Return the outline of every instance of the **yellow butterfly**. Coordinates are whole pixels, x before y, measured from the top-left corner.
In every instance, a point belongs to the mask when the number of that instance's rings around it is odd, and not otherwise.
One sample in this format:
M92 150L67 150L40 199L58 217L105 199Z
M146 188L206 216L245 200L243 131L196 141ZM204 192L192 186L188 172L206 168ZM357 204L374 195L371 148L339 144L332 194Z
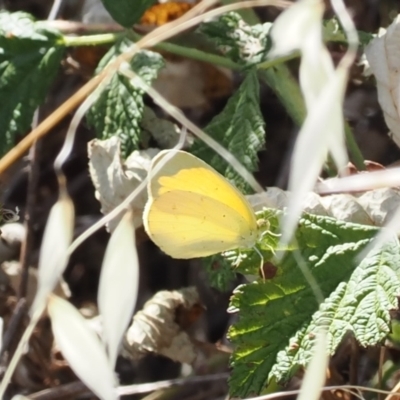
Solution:
M159 153L152 162L148 187L148 199L143 216L145 230L151 239L166 253L174 258L185 259L207 256L233 249L242 248L253 248L259 237L259 231L255 214L251 206L242 194L220 174L210 166L190 153L177 150L166 150ZM160 161L166 162L158 171L153 171Z

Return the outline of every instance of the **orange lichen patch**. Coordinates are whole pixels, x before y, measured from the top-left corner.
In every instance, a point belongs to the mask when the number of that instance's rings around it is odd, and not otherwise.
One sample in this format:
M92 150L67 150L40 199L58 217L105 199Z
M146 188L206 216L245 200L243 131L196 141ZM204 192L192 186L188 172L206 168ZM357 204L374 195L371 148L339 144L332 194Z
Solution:
M192 4L181 2L166 2L168 3L154 5L147 10L144 14L141 19L140 24L145 25L150 25L159 26L178 18L192 8L194 4Z

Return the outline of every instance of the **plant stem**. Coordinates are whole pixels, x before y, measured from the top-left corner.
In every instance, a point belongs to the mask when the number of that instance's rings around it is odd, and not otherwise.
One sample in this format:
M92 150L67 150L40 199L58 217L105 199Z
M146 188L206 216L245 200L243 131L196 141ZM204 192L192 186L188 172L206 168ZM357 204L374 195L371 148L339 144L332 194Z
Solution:
M124 35L124 33L108 33L104 34L89 35L81 36L63 36L63 44L67 47L86 46L110 44L115 43L120 37Z
M243 67L231 60L225 57L215 54L202 51L195 48L191 48L168 42L161 42L154 47L154 48L158 50L166 51L176 55L200 61L205 62L224 67L234 70L239 70ZM135 32L131 31L128 36L131 40L136 41L140 40L143 37Z
M345 136L348 149L350 154L350 158L355 167L360 171L367 169L364 162L364 158L356 142L351 128L348 124L349 123L345 122Z
M283 64L283 63L299 57L300 57L300 51L296 51L286 56L277 57L277 58L265 61L257 65L257 69L261 70L265 70L272 67Z
M280 100L291 118L297 126L301 127L306 115L306 110L303 98L300 91L298 84L290 72L287 66L283 64L275 66L274 68L259 70L258 74L274 92Z

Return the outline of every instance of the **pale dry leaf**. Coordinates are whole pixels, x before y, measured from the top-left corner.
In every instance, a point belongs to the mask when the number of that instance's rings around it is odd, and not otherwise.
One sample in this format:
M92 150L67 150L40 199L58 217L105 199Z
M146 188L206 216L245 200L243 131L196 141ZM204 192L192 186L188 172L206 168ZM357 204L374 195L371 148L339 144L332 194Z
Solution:
M54 295L51 295L48 304L48 310L56 343L73 370L80 379L102 400L114 400L118 398L114 389L115 385L114 371L110 366L104 348L95 332L91 330L87 322L75 307L68 302Z
M276 20L271 30L271 38L273 42L273 46L269 54L270 57L274 57L286 55L301 48L304 44L303 40L304 36L308 36L314 29L316 24L320 26L324 7L323 3L319 0L300 0L283 12Z
M384 188L382 189L378 189L366 192L358 197L357 199L359 203L367 213L372 220L375 226L386 226L393 217L400 206L400 188Z
M400 207L400 188L383 188L355 194L338 194L326 196L320 196L313 192L308 193L302 204L303 211L313 214L333 217L339 220L361 224L377 226L383 226L387 224L395 214L396 210ZM283 209L287 207L290 201L291 193L276 187L269 187L266 192L253 195L247 196L255 211L260 211L263 207L272 208Z
M67 194L62 192L58 200L53 206L47 221L40 250L38 268L38 288L31 309L31 315L42 308L44 308L47 297L54 289L60 280L65 269L69 258L68 249L72 241L74 224L74 208L73 203Z
M98 304L103 323L103 337L107 347L110 364L112 368L114 368L118 353L119 346L130 321L135 307L137 298L139 281L139 264L135 241L135 227L132 221L132 214L129 210L123 217L112 234L105 252L100 278L98 294Z
M319 94L327 82L334 72L334 67L333 62L327 49L323 42L322 35L322 18L324 10L324 4L319 0L301 0L294 4L282 14L275 22L271 31L271 35L273 42L273 47L268 57L274 57L278 55L284 55L299 49L302 54L299 73L300 83L305 102L308 110L312 110L313 106L318 99Z
M185 363L192 363L197 358L197 351L189 336L177 322L177 313L180 307L189 312L194 307L200 304L199 296L196 288L187 288L177 291L163 291L159 292L145 304L143 310L139 311L134 317L131 325L125 337L123 353L127 356L134 359L139 359L147 353L151 352L165 356L175 361Z
M379 36L372 40L366 48L365 52L371 71L376 76L378 95L378 100L384 113L384 117L387 125L390 130L394 140L399 147L400 145L400 48L399 44L400 40L400 14L388 28L388 29Z
M106 215L125 200L147 176L147 172L151 163L151 159L160 151L156 149L149 149L145 151L134 151L125 162L122 161L120 153L120 140L116 137L112 137L103 141L96 139L92 140L88 145L90 175L96 190L95 194L101 205L101 212ZM142 226L142 214L147 198L147 193L144 189L136 198L131 207L133 214L133 221L136 228ZM122 214L108 223L107 229L112 232L122 217Z
M289 181L289 188L292 193L292 201L288 208L288 213L286 219L286 227L289 231L294 228L298 217L301 212L300 204L307 192L311 190L315 184L320 173L322 166L326 159L328 152L332 154L339 169L344 167L347 161L344 143L344 132L342 108L343 96L347 79L347 74L345 70L338 68L325 84L318 97L315 98L315 102L313 107L309 112L305 121L300 131L294 148L294 152L291 163L291 167ZM321 134L321 127L324 126L323 134ZM314 157L309 157L310 152Z

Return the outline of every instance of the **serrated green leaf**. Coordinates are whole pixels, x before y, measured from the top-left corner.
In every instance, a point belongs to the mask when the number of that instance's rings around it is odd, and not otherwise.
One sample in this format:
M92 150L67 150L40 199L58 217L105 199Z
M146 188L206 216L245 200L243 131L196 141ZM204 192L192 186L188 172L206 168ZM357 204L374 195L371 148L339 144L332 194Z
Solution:
M233 12L229 12L209 22L201 24L199 31L209 37L216 45L219 51L237 63L244 65L251 65L265 61L268 52L271 46L268 34L272 24L270 23L252 25L248 25L241 17L238 13Z
M273 256L278 244L280 235L278 234L279 224L279 220L282 215L282 211L275 209L265 209L256 213L256 215L259 225L261 239L257 243L256 248L227 251L222 254L209 257L203 259L203 265L205 266L211 286L225 292L230 286L235 278L238 272L246 276L251 275L258 277L264 273L269 276L275 268L271 262L263 262L263 272L260 271L261 261L262 261L260 256L265 257L263 261L268 260ZM264 225L261 221L265 221Z
M139 148L141 130L140 123L144 107L143 100L144 90L140 82L133 82L117 71L111 79L107 86L99 96L91 108L87 116L89 124L95 127L98 137L103 140L110 138L112 136L117 135L121 141L121 152L125 158L133 151ZM158 70L164 65L162 57L158 53L142 50L135 55L129 64L131 69L138 75L149 85L157 75ZM124 39L112 47L108 53L104 56L99 65L97 72L101 71L108 63L112 61L132 44L129 40Z
M398 239L383 244L382 248L371 251L363 261L355 269L347 283L342 282L336 289L324 302L313 316L311 321L305 330L294 337L290 346L278 354L277 362L270 373L278 379L286 379L290 370L297 365L305 365L310 361L311 351L315 341L315 333L320 327L324 327L328 333L328 351L332 355L346 333L351 332L362 346L374 346L384 339L390 331L390 316L389 311L397 308L397 298L400 294L400 256Z
M295 363L287 357L281 359L279 374L273 369L278 353L286 348L293 351L298 351L298 343L292 339L298 335L303 338L314 314L318 309L318 303L313 289L299 267L299 260L303 260L302 266L311 273L316 285L324 298L328 298L344 282L348 282L357 266L356 257L365 247L378 230L371 227L337 221L332 218L309 215L304 215L300 221L296 234L296 248L289 249L281 261L272 259L277 268L276 275L271 279L240 286L232 297L231 308L239 311L240 319L230 330L229 335L235 347L232 362L233 371L230 382L231 393L235 396L245 397L253 393L259 393L272 376L287 377L299 363L298 359Z
M264 147L265 141L265 137L264 122L259 105L259 84L255 70L251 70L236 93L230 98L224 110L211 121L204 131L216 140L232 153L249 171L253 171L257 170L258 160L257 153ZM227 178L234 182L239 189L244 192L249 192L250 190L247 184L228 163L215 153L205 144L197 139L191 149L193 153L211 165Z
M127 28L131 28L134 23L138 22L141 17L148 8L154 4L158 0L101 0L104 6L116 22Z
M30 15L22 12L10 13L3 11L0 14L0 112L1 138L0 153L3 154L13 146L16 135L25 133L30 127L35 109L41 104L57 72L64 50L62 36L57 32L44 28L42 24L34 21Z
M267 278L272 274L276 273L275 269L277 268L273 262L271 262L278 248L280 237L279 231L280 227L279 222L283 214L281 210L273 209L264 209L256 213L256 216L259 227L259 235L260 239L257 241L256 246L250 249L238 249L224 252L222 255L235 271L246 276L262 277Z

